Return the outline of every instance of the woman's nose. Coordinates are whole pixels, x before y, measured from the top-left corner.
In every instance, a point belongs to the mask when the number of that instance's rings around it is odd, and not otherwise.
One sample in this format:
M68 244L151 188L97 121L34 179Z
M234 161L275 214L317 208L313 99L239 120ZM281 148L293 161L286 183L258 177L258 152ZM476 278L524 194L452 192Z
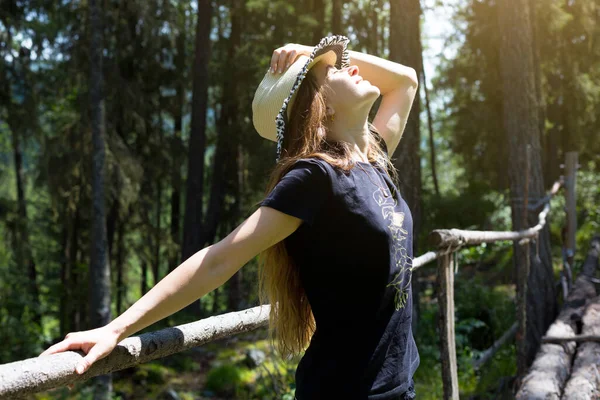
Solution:
M358 66L354 65L353 65L348 68L348 73L352 76L358 75L359 71L359 70Z

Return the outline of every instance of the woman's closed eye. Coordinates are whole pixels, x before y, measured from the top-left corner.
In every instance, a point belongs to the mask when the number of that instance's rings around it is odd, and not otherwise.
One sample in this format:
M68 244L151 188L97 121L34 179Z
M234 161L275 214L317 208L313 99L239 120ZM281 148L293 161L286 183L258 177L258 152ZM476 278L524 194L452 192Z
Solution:
M329 65L327 69L327 71L328 75L332 73L338 72L339 71L335 66Z

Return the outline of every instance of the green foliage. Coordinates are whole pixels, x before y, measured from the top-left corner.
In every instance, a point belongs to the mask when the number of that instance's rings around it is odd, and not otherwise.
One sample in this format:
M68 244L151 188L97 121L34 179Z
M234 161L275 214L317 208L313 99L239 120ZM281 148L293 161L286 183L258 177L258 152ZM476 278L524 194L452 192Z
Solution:
M578 274L587 254L592 236L600 234L600 174L597 173L598 167L598 162L594 161L590 161L578 170L576 186L576 203L577 223L575 263L573 272L575 276ZM551 215L549 220L550 224L551 242L558 245L553 247L553 255L557 262L555 266L555 270L562 270L562 255L560 247L563 245L562 230L566 227L567 222L565 210L566 204L564 194L564 189L551 201Z
M432 196L428 199L427 216L427 220L435 221L436 227L460 227L462 230L485 225L487 216L494 210L494 203L483 196L490 189L483 183L472 182L461 189L461 193L455 195L449 194L439 198Z
M161 384L165 382L165 375L167 375L170 370L157 363L145 363L147 364L142 364L136 367L136 372L133 379L143 384Z
M230 396L238 395L237 390L238 387L242 381L241 377L242 372L238 366L227 364L218 366L210 370L207 376L206 387L207 389L212 391L221 396Z
M578 170L576 187L577 195L577 223L578 227L576 239L578 252L576 254L576 260L582 262L589 247L590 241L594 235L600 235L600 174L597 172L600 166L600 156L597 161L591 161Z
M457 360L461 397L466 397L495 390L497 382L494 378L509 375L510 364L515 366L514 346L509 344L504 348L485 366L479 372L472 369L472 360L478 357L481 351L487 348L507 330L515 320L514 299L514 289L510 286L495 285L490 286L483 283L484 278L477 275L471 278L466 278L460 269L455 278L455 323ZM441 382L441 368L439 348L438 317L438 304L426 302L421 304L421 312L416 339L421 359L421 363L415 375L416 392L420 398L427 400L443 398L443 388Z
M0 245L0 325L3 329L0 329L0 363L6 363L26 359L37 352L41 352L41 345L43 338L39 326L34 322L32 310L38 306L31 301L29 294L21 289L27 286L26 276L21 273L17 273L14 262L4 247ZM0 224L0 237L4 237L4 230Z
M470 339L465 341L478 350L482 350L488 347L508 329L515 320L515 309L512 299L515 295L506 289L511 287L496 285L490 287L481 283L481 279L477 276L468 281L455 279L455 310L457 321L470 321L477 320L485 324L477 326L472 322L465 328L464 333Z
M497 399L497 395L498 383L502 380L516 375L517 370L516 365L516 347L514 343L508 343L499 350L490 361L483 366L479 372L479 378L477 383L476 392L483 399ZM512 388L505 385L504 392L509 391L510 395L508 398L512 398Z
M295 372L297 360L287 362L279 358L274 349L265 338L254 342L249 342L244 340L231 342L225 347L220 343L214 343L206 347L216 352L216 357L207 375L206 390L205 394L213 393L220 396L233 396L237 399L246 400L255 399L276 400L293 397L295 389ZM265 352L266 360L256 368L250 369L245 363L245 352L250 349L257 349ZM264 329L260 336L267 335Z

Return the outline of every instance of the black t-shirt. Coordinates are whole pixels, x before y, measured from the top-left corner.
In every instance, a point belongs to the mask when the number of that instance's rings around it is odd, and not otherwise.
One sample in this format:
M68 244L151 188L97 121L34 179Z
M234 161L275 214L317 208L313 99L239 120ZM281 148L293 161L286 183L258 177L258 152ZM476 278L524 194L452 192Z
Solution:
M362 162L348 173L320 159L310 158L298 160L260 204L299 218L304 221L297 230L284 240L289 255L294 260L316 321L316 330L296 372L296 396L298 400L342 399L379 400L398 399L399 395L413 388L413 375L421 360L411 331L412 313L412 218L408 206L387 174L377 166Z

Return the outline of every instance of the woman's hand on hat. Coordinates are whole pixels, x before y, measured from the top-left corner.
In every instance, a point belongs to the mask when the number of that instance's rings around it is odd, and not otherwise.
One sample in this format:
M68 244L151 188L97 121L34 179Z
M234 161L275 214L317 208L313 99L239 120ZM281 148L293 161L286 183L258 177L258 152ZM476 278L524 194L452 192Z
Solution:
M298 56L303 55L309 56L312 51L312 47L293 43L289 43L274 50L271 60L269 72L274 73L281 73L291 66Z

